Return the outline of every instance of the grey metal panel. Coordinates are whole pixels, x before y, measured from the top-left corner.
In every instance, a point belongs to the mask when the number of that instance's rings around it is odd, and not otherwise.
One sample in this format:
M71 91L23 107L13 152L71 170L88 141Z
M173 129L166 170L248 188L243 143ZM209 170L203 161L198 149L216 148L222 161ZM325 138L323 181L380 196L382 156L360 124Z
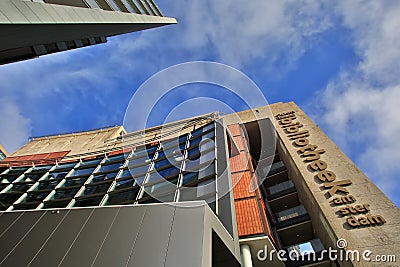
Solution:
M27 212L19 219L5 232L4 232L0 238L0 264L12 250L22 240L26 234L34 225L40 219L44 212L39 213L35 212ZM7 216L6 214L1 217Z
M168 245L170 236L171 227L176 207L168 205L150 205L143 220L143 224L136 241L133 250L129 263L129 266L147 266L152 267L164 265Z
M71 212L60 225L58 229L51 237L48 241L43 248L35 258L30 266L36 266L41 267L50 266L48 267L58 266L64 256L82 228L84 224L89 217L92 213L92 209L79 209L71 211Z
M126 266L133 246L141 226L146 209L146 206L136 206L134 207L121 207L112 227L109 232L99 253L93 266L100 267L102 266L107 267L112 266L116 267L121 266Z
M192 207L177 207L176 209L174 221L171 233L171 239L168 248L168 252L165 264L165 267L187 266L196 267L202 267L203 247L204 223L204 213L205 205L202 206Z
M12 224L24 213L20 212L22 213L11 212L13 213L1 213L0 216L0 237L3 233L3 232L7 230L10 226Z
M109 230L113 223L113 221L118 212L118 209L110 208L101 208L99 209L94 209L93 213L87 222L76 240L66 256L62 262L61 266L91 266Z
M67 215L68 211L64 210L59 212L58 214L53 214L50 212L41 212L41 214L45 213L42 218L32 229L22 241L2 263L1 266L28 266L29 263L39 251L42 246L50 236L54 230L56 230L57 226L66 215ZM24 216L23 219L25 221L31 219Z

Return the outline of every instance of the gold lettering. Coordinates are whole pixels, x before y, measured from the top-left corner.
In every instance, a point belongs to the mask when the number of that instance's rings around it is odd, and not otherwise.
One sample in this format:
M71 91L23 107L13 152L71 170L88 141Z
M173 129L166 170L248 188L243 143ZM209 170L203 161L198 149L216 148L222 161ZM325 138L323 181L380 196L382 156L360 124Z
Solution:
M348 193L348 190L342 186L347 186L352 184L353 183L349 180L347 179L345 180L332 182L330 183L324 183L324 187L327 188L332 188L327 192L329 193L331 197L339 191L343 192L344 193Z
M323 182L327 181L331 182L335 180L336 178L335 172L334 174L333 172L328 170L323 170L325 171L322 171L317 174L317 178L321 181Z
M326 169L327 167L327 163L325 161L319 160L315 160L317 161L313 161L309 166L315 171L319 171L318 170L322 171Z

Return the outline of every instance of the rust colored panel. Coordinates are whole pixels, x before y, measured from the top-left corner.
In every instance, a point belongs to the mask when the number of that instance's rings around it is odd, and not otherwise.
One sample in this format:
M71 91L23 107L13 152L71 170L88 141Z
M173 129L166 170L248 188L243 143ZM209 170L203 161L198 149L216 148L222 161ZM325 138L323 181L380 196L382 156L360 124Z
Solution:
M243 143L243 140L241 136L236 136L235 135L234 140L238 147L240 151L243 151L245 147Z
M241 134L240 128L239 124L232 124L234 125L229 125L228 128L232 136L240 136Z
M235 203L239 237L249 236L253 235L262 234L264 233L263 226L258 210L258 206L256 198L248 198L246 199L236 200Z
M233 174L232 175L233 182L234 188L233 187L234 199L238 199L251 197L255 197L256 196L255 192L251 190L251 176L250 172L246 171L244 172L240 172Z
M129 148L127 148L116 150L118 151L113 151L107 154L110 156L117 155L128 152L132 151L135 148L133 147Z
M57 161L59 161L71 151L60 151L62 152L45 153L20 156L10 157L5 158L1 163L2 165L19 166L29 166L33 163L36 165L41 165L52 164L56 162Z
M230 162L231 172L233 173L241 171L248 170L248 161L245 154L243 153L241 153L238 155L230 158Z

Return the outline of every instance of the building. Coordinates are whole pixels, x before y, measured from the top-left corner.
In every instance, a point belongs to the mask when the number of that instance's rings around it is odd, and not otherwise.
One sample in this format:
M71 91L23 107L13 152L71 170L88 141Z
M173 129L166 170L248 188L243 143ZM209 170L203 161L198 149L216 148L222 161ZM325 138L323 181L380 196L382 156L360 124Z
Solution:
M177 23L174 18L165 18L153 0L1 0L0 5L0 32L2 39L0 46L0 64L4 64L58 52L97 44L106 42L107 37Z
M84 132L33 138L24 146L0 163L0 245L0 266L251 266L372 266L373 262L351 258L355 250L372 252L368 256L384 255L393 262L393 256L399 255L400 211L292 101L222 116L213 113L130 133L120 126ZM335 249L337 258L333 259L325 252ZM347 260L339 254L350 256Z

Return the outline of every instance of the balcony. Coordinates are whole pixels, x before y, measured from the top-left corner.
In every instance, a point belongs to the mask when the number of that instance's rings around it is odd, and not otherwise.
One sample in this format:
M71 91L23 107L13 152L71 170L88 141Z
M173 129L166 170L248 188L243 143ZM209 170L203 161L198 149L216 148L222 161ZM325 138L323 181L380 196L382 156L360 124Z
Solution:
M270 187L266 189L268 195L267 196L268 201L284 196L288 194L296 192L296 189L292 181L290 180L289 180Z
M320 240L321 239L313 239L306 242L294 245L289 246L285 248L288 254L286 255L291 255L291 257L288 257L288 261L286 262L286 266L293 267L308 265L317 266L330 266L331 262L329 261L329 257L327 253L322 253L324 247Z
M279 229L287 227L293 225L301 223L305 221L310 220L310 218L305 208L301 205L302 206L297 206L277 213L276 215L277 223L277 228Z

